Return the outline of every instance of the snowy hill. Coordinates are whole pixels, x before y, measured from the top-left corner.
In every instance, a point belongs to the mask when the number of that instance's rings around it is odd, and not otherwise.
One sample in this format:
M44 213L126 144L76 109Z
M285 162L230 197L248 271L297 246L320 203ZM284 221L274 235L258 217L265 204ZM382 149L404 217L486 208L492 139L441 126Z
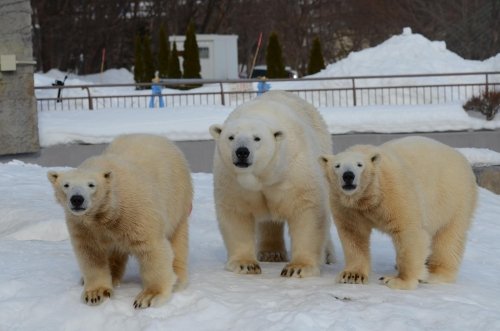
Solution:
M431 41L420 34L412 33L410 28L405 28L402 34L394 36L379 45L356 52L352 52L344 59L329 65L322 71L309 77L388 75L396 75L442 73L451 73L500 71L500 54L484 61L467 60L447 49L445 41Z

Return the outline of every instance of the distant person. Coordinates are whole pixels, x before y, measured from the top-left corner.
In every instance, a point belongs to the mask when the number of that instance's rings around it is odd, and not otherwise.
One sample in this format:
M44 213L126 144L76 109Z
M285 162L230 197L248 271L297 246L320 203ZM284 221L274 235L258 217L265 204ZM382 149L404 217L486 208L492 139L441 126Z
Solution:
M52 85L53 86L59 86L61 87L65 85L65 82L67 78L67 76L66 74L63 81L59 80L55 80L54 84L53 82ZM62 90L62 88L58 88L57 101L56 101L57 103L62 102L61 94Z
M151 79L153 83L151 87L152 93L150 98L149 107L150 108L154 108L155 104L155 97L157 96L159 100L159 107L162 108L165 106L164 103L161 93L162 93L162 85L158 83L160 83L160 78L158 77L158 73L156 73L155 78Z
M257 96L259 96L266 92L270 90L271 86L270 84L266 82L266 78L264 75L263 77L259 77L260 79L260 80L257 85Z

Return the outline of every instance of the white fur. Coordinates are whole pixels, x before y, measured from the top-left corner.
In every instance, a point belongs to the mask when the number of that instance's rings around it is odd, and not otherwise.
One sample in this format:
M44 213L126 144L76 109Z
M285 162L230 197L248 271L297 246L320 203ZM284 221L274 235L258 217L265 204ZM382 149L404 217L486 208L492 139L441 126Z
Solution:
M227 269L240 273L260 273L257 254L265 260L283 260L287 257L283 239L283 221L288 222L292 244L292 260L283 270L282 276L304 277L319 274L320 261L325 259L325 251L330 262L333 258L333 248L329 236L330 218L328 208L328 191L322 170L314 159L323 153L331 151L331 139L324 122L315 108L293 94L274 91L266 94L235 109L222 125L212 125L209 129L217 144L214 159L214 194L219 225L228 253ZM244 147L249 153L245 167L238 166L237 150Z

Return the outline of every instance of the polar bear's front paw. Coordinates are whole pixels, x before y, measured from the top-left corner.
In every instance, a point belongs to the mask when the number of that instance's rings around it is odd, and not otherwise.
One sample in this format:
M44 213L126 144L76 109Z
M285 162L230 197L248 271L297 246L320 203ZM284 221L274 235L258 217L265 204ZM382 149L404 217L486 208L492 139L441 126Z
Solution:
M145 289L137 295L133 304L135 309L147 308L153 306L157 306L164 302L169 298L171 293L162 291L149 289Z
M262 251L258 252L258 260L264 262L284 262L288 261L287 252L285 251Z
M97 305L101 304L105 299L111 297L112 291L112 289L105 287L98 287L96 288L83 290L85 291L82 294L82 300L88 305L94 306Z
M281 273L282 278L283 277L292 277L301 278L305 277L318 276L320 275L320 271L319 267L311 265L295 263L290 263L284 267Z
M231 261L226 264L226 269L230 271L232 271L239 274L261 274L261 270L260 266L257 261L246 261L239 260L235 261Z
M411 290L416 288L418 284L418 279L411 279L405 280L396 276L384 276L379 279L379 280L390 288L394 289Z
M365 274L361 272L349 271L342 271L337 277L337 281L338 283L349 284L367 284L368 282L368 275Z

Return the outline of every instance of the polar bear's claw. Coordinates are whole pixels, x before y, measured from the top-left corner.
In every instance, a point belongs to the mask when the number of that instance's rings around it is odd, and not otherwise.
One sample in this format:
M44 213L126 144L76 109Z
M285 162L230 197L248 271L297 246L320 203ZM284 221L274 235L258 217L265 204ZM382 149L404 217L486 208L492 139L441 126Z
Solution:
M98 288L86 290L82 293L82 298L85 303L92 306L101 304L105 299L111 297L112 289L110 289L106 287L98 287Z
M313 276L319 276L320 272L318 267L310 266L311 265L297 264L288 264L288 265L284 267L281 273L282 278L283 277L292 277L301 278Z
M226 266L226 270L232 271L239 274L261 274L261 269L260 265L256 262L236 261L232 261L234 262L229 262Z
M368 276L360 272L347 271L343 271L338 275L337 280L338 283L349 284L366 284L368 281Z

